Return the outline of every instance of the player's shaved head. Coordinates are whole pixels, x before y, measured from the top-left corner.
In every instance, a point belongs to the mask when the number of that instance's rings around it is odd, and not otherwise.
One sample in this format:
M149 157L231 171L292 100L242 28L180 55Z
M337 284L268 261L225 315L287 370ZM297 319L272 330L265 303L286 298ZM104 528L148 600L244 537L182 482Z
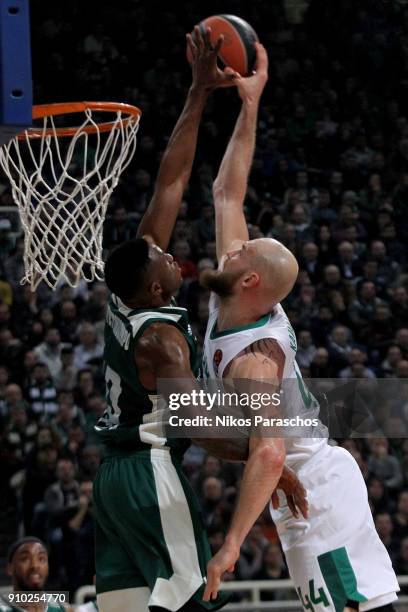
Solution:
M295 257L282 243L270 238L259 238L244 243L241 248L228 254L222 271L207 271L203 278L203 284L223 298L251 293L252 298L258 300L263 304L273 306L285 298L292 290L298 274L298 265Z
M291 291L295 283L298 273L298 265L295 257L284 245L276 240L269 238L259 238L250 242L252 248L250 252L250 260L252 260L254 268L260 275L260 281L265 291L268 291L272 299L277 303L284 299ZM254 248L255 254L251 253Z

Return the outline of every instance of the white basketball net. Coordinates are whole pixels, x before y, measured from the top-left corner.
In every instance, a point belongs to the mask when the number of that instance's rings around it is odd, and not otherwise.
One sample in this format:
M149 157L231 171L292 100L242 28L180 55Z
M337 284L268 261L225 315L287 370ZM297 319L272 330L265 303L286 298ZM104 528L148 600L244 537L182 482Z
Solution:
M139 115L125 121L121 111L117 110L113 128L108 132L100 132L90 109L85 109L83 123L77 128L74 136L58 137L54 117L48 116L43 118L42 134L36 138L30 138L27 131L23 140L14 138L0 149L0 164L11 181L13 198L18 207L24 232L24 259L25 275L21 283L29 283L33 292L43 279L53 290L61 281L75 287L81 278L87 281L102 280L104 267L102 256L103 225L109 200L121 174L131 160L136 148ZM91 125L96 133L88 134L84 129Z

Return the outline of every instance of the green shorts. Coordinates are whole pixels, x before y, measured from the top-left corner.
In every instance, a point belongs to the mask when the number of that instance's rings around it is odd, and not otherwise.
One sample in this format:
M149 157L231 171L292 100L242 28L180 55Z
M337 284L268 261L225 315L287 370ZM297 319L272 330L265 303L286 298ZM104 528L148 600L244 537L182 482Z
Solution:
M93 491L96 533L96 589L98 594L110 591L140 587L149 587L151 594L148 606L156 606L171 610L178 610L191 599L198 601L206 610L218 610L226 604L227 598L221 594L216 601L206 603L201 600L204 588L207 563L212 556L197 500L177 460L165 449L153 449L106 458L100 467L94 483Z

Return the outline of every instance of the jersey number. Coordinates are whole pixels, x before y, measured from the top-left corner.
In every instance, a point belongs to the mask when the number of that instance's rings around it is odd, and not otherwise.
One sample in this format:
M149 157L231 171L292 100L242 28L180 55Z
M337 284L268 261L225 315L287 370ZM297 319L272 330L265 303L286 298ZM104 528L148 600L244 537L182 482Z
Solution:
M323 587L318 588L318 595L315 591L314 579L309 581L309 594L302 595L301 587L297 588L298 595L300 599L305 610L309 610L312 612L314 612L314 608L313 604L317 605L321 603L324 607L329 607L330 603Z

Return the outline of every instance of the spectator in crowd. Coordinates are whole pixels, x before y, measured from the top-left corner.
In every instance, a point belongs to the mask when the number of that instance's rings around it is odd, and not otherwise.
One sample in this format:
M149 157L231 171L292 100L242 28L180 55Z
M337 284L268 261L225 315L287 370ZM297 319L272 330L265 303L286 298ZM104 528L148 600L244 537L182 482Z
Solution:
M394 527L394 532L395 536L401 540L404 538L408 537L408 491L405 490L400 493L398 497L397 508L396 512L393 517Z
M56 389L59 390L64 389L69 390L73 390L75 387L78 373L77 369L74 365L74 351L72 345L67 344L61 348L60 360L61 362L61 367L54 379Z
M23 402L12 406L8 415L7 424L2 435L2 441L0 455L2 459L3 471L3 476L9 478L18 470L25 467L25 460L27 456L34 447L35 441L38 431L38 426L34 419L30 418L27 410Z
M56 415L51 422L59 436L63 444L67 443L71 430L77 427L85 428L85 418L81 409L77 406L68 401L64 400L59 402L58 411Z
M376 515L375 520L375 526L378 534L382 542L386 548L392 560L394 561L398 552L398 542L393 536L393 523L391 517L389 513L384 512Z
M77 403L81 408L85 408L90 397L92 395L95 393L95 383L94 378L92 372L88 367L78 371L77 378L77 383L74 390L75 403Z
M261 568L254 577L257 580L277 580L286 579L289 577L280 546L278 544L270 543L264 549L262 557L262 566ZM283 590L279 591L261 591L261 600L263 601L285 599L287 593Z
M211 477L219 478L221 475L222 466L221 468L221 461L217 458L210 455L205 455L199 470L195 474L192 480L194 487L198 495L201 495L202 487L203 483L206 478ZM199 455L202 457L202 454Z
M30 410L37 420L42 422L46 422L56 414L58 409L57 398L57 392L51 379L47 365L38 361L33 367L32 372L31 380L27 390L27 394L30 405Z
M92 513L92 481L82 481L79 487L79 491L78 506L76 512L68 522L69 536L68 536L71 541L70 553L72 557L73 571L75 577L70 580L73 590L82 584L91 584L95 573L94 550L94 529ZM67 543L67 536L63 540Z
M349 366L339 372L339 378L353 378L356 370L352 368L357 364L362 366L362 368L360 376L367 378L376 378L375 374L373 370L365 366L368 358L366 351L354 346L349 352L347 356Z
M2 328L0 326L0 364L6 366L18 375L21 370L21 365L23 349L23 345L21 340L13 336L12 332L8 327Z
M316 348L313 343L312 334L307 330L301 330L298 335L298 341L297 362L300 368L309 368L315 356L316 352Z
M348 365L348 356L352 348L350 341L350 330L344 326L335 326L329 336L328 345L329 357L335 372L338 373L340 370Z
M216 509L223 496L223 486L221 480L213 476L209 476L202 482L201 500L200 504L206 525L210 525L213 521Z
M105 249L110 249L119 244L135 237L136 235L137 226L129 218L125 206L118 204L115 208L111 217L105 224L103 245Z
M28 406L24 399L22 390L20 386L14 383L10 383L5 387L4 394L4 399L2 403L1 410L1 415L5 418L11 415L11 412L15 409L20 407L26 411Z
M102 453L100 447L94 444L90 444L84 447L80 455L79 460L79 468L82 481L86 480L93 482L102 459Z
M59 305L57 319L58 323L58 327L63 343L71 345L75 342L76 332L78 325L78 318L77 307L74 301L70 300L65 300Z
M402 359L402 352L399 346L394 344L388 347L386 354L386 358L382 361L381 366L381 372L383 377L396 377L396 369L399 363Z
M61 356L62 347L60 333L58 329L54 327L49 327L45 333L44 342L35 347L34 352L37 356L39 361L46 365L53 381L55 382L59 375L62 367Z
M407 360L408 356L408 328L406 327L402 327L397 330L397 331L395 335L395 343L400 349L402 353L402 357Z
M408 293L407 289L403 286L397 286L392 295L391 310L394 318L398 326L402 326L404 322L408 320Z
M74 351L74 366L79 370L86 368L90 360L102 358L103 350L102 345L98 342L94 326L90 323L82 323L78 332L79 340L79 344L76 345Z
M332 378L333 374L332 370L329 364L329 354L325 346L317 348L312 361L310 365L310 373L312 378Z
M400 547L399 552L395 560L394 567L397 574L404 576L408 575L408 537L404 537L400 542ZM406 595L408 592L408 585L401 586L401 594Z
M55 480L55 472L58 456L58 448L50 442L39 443L37 435L37 442L30 456L25 474L24 482L22 490L23 514L23 521L26 533L35 533L44 537L45 533L44 526L42 522L43 514L43 509L42 505L45 491ZM40 521L35 521L38 517L40 517Z
M89 298L83 309L83 315L84 319L94 324L100 321L104 321L109 293L105 283L97 282L92 285L90 291Z
M44 495L44 499L47 521L48 539L55 564L54 569L59 580L68 579L69 583L77 586L76 575L77 569L76 565L77 561L73 546L70 520L77 515L79 508L80 485L75 478L75 468L73 462L69 459L60 459L57 464L56 473L57 481L48 487Z
M371 322L378 307L383 304L382 300L377 297L375 283L368 281L363 281L358 289L358 298L351 304L350 311L350 317L354 325L357 329L366 327Z
M16 541L10 546L7 557L7 575L11 578L13 591L22 593L27 592L40 592L45 590L49 574L48 553L46 546L41 540L33 536L25 536ZM11 612L20 610L23 608L29 612L62 612L67 610L64 605L58 602L54 603L23 602L22 607L15 605L5 596L0 599L0 608L6 612Z
M338 257L337 264L340 270L341 274L344 279L353 279L359 275L361 270L361 262L360 264L358 258L356 255L354 250L354 246L351 242L347 241L342 241L338 246Z
M319 283L321 279L322 273L322 268L321 263L319 257L319 249L317 245L313 242L307 242L303 245L302 252L302 257L299 263L301 268L307 271L310 281L315 285Z
M397 458L389 453L389 441L385 438L381 438L377 439L373 439L371 443L371 454L368 463L368 470L382 480L390 490L397 490L403 483L401 468Z
M385 511L390 508L390 500L388 492L385 487L381 479L374 476L370 476L367 482L368 494L370 505L374 514Z
M240 578L244 580L251 579L261 570L263 562L263 553L268 544L268 541L263 534L262 524L258 521L251 529L242 547L238 563L238 571Z
M179 240L175 242L173 250L174 257L181 269L181 273L184 280L188 281L196 279L198 276L198 272L196 264L192 261L191 252L191 248L189 244L186 240Z

